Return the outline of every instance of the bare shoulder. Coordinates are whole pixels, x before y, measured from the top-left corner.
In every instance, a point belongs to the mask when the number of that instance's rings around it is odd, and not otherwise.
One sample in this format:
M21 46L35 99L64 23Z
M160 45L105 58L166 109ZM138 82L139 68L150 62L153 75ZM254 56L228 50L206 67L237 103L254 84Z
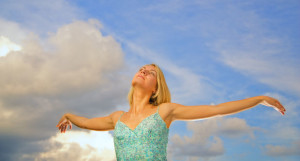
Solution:
M171 112L173 111L171 110L175 110L173 109L177 107L181 105L180 104L174 103L163 103L159 105L160 109L164 111Z
M173 120L173 117L172 119L175 110L178 108L184 107L185 106L177 103L173 103L169 102L171 103L164 103L160 105L158 106L160 106L160 110L161 112L165 117Z
M172 116L174 109L180 104L172 103L163 103L159 105L159 113L162 118L165 122L167 126L167 128L169 128L173 120L173 116Z
M119 118L125 111L115 111L111 113L110 116L112 118L113 122L117 122L117 121Z
M163 118L167 119L172 113L177 104L175 103L163 103L159 105L159 111Z

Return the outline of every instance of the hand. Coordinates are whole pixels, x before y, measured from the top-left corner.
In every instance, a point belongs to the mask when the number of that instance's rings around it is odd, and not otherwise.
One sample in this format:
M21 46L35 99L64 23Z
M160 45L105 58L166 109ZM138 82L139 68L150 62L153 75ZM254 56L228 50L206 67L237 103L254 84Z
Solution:
M61 132L61 133L65 133L66 129L67 130L69 124L70 128L68 129L72 129L72 125L71 121L67 119L66 114L64 115L63 116L60 120L58 124L55 126L58 127Z
M281 113L283 116L286 110L277 99L272 98L272 97L265 96L264 95L263 100L260 104L264 104L263 105L272 107L279 112L281 112Z

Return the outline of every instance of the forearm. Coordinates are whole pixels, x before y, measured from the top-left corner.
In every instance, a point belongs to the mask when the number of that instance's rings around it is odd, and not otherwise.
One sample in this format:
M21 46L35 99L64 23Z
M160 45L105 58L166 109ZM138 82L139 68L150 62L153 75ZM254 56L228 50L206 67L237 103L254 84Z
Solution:
M225 115L237 113L251 108L259 104L263 101L264 101L264 96L254 96L256 97L251 97L246 99L234 101L222 103L215 106L217 106L218 113L221 115Z
M80 128L86 128L85 124L84 123L84 122L89 119L87 118L75 115L70 113L66 113L65 116L68 120L69 120L75 125Z

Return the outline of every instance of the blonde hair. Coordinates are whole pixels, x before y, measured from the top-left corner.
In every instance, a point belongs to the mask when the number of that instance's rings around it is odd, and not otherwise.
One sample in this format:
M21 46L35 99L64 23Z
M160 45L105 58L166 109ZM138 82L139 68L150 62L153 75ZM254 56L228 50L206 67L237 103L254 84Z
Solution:
M162 71L159 67L158 65L154 64L148 64L144 66L150 65L153 66L154 66L157 74L157 79L156 90L155 94L152 95L149 101L149 103L155 105L155 106L159 105L163 103L171 102L171 95L169 89L165 80L164 75ZM133 101L133 96L134 88L131 86L130 90L128 94L128 99L130 106L132 105Z

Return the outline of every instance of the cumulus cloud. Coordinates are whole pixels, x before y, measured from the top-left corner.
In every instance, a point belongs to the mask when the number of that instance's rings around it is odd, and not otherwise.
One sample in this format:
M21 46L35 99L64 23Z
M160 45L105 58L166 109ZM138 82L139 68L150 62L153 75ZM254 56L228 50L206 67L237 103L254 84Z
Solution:
M16 44L12 42L7 38L3 36L0 36L0 56L4 56L11 51L17 51L21 50L21 47Z
M16 22L10 21L5 19L1 17L0 18L0 35L1 37L5 37L10 41L14 42L18 44L22 42L27 36L30 32L26 29L24 27L20 27L20 25Z
M92 131L88 132L76 131L69 131L63 134L59 133L49 139L37 142L37 144L43 148L42 152L30 154L25 154L21 156L20 160L25 160L29 159L37 161L61 161L65 160L80 161L94 161L99 160L108 161L112 161L116 160L113 143L113 139L111 135L107 132L98 132Z
M77 90L88 88L93 88L97 85L108 80L103 77L103 73L119 69L123 62L123 54L120 45L110 36L104 37L98 29L98 25L96 21L91 20L89 23L78 21L60 28L57 33L53 34L49 39L52 46L52 51L46 51L36 39L30 40L24 43L23 48L20 52L11 52L5 57L0 60L0 74L2 75L0 82L1 91L0 95L16 95L21 94L21 95L33 93L38 94L56 94L64 91Z
M241 138L244 136L250 137L251 139L255 139L253 132L254 130L259 129L255 127L251 127L247 124L245 120L237 118L224 118L220 117L199 122L199 121L188 122L187 125L188 130L192 131L193 133L192 137L186 136L181 137L176 133L171 139L171 144L168 150L170 153L170 157L178 157L183 159L192 157L197 158L207 158L219 156L225 154L225 148L222 140L220 137L234 138L236 139Z
M25 139L20 139L23 143L36 141L48 138L54 135L57 130L55 126L64 113L69 112L88 118L105 116L114 111L121 106L125 107L127 93L130 86L130 78L122 73L126 68L124 61L124 56L120 44L111 36L104 36L101 32L101 23L96 20L91 20L87 21L74 21L73 23L60 27L55 33L51 33L48 38L42 40L32 32L20 45L23 49L19 51L11 51L7 55L0 58L0 111L1 109L0 119L1 137L12 136ZM72 147L80 151L77 153L85 153L90 150L94 151L92 147L88 150L83 150L75 145ZM10 145L14 152L13 155L19 155L16 150L24 147ZM7 145L1 143L0 150L5 149Z

